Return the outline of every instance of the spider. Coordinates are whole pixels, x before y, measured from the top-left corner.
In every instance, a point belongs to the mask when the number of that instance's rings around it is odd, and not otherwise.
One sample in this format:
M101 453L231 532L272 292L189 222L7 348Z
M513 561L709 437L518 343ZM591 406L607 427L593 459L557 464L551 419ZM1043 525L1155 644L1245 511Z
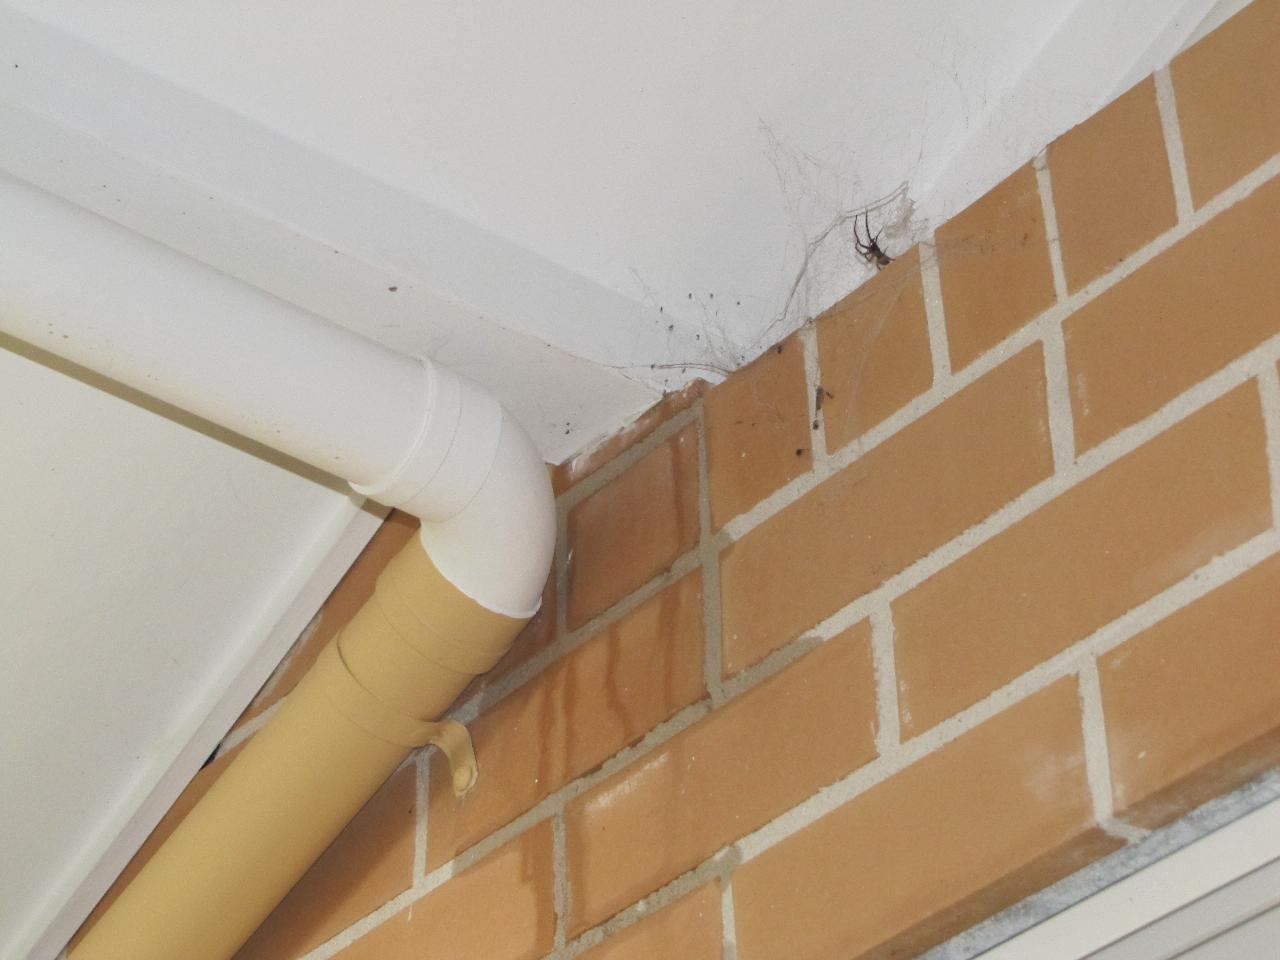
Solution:
M879 246L880 231L872 236L869 223L869 213L863 213L861 216L866 234L866 242L863 241L858 229L858 217L854 216L854 245L857 255L867 263L879 270L890 264L893 259Z

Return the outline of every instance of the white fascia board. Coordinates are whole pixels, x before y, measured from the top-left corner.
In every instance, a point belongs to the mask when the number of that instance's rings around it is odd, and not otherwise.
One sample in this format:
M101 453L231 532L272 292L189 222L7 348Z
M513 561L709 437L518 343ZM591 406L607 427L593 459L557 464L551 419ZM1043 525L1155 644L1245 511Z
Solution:
M329 519L319 525L311 549L278 587L262 598L260 615L241 638L227 638L227 648L237 651L220 676L209 680L177 728L159 744L145 772L94 831L94 842L86 845L11 946L14 952L6 955L29 960L49 960L58 954L167 812L289 650L381 524L386 509L353 496L339 501Z
M0 168L266 291L407 353L428 355L490 388L530 432L548 462L559 462L600 436L610 433L654 402L662 389L681 386L698 372L665 366L682 350L657 312L383 182L0 4L0 62L13 65L0 73L0 121L8 133L0 142Z

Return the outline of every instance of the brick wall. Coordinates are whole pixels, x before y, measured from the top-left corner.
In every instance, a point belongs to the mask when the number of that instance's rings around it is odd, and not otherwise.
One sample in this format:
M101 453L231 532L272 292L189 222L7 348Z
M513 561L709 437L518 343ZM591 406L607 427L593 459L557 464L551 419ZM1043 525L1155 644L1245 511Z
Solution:
M474 733L483 776L473 795L456 802L439 759L422 753L393 778L240 954L241 960L580 957L586 960L821 960L912 955L1280 763L1280 57L1280 0L1262 0L1072 132L831 310L718 387L671 396L628 432L556 472L561 545L543 609L502 665L465 695L457 711ZM386 525L226 746L245 740L352 611L412 525L397 517ZM208 766L158 833L163 834L226 761Z

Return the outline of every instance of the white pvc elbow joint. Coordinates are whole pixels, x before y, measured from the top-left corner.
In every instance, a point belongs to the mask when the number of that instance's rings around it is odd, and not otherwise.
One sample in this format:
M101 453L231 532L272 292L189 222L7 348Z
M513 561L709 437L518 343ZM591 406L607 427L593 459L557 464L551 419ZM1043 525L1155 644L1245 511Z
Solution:
M0 252L5 282L0 290L0 329L350 481L358 492L422 518L422 543L441 574L483 607L517 618L529 617L538 607L554 547L554 504L546 469L529 438L493 397L465 378L427 360L418 361L290 305L19 180L0 174Z
M421 542L439 571L462 592L486 608L513 618L526 619L538 611L554 548L556 530L553 492L546 468L528 435L492 395L466 378L423 357L426 398L419 430L399 465L376 483L351 485L360 494L421 518Z

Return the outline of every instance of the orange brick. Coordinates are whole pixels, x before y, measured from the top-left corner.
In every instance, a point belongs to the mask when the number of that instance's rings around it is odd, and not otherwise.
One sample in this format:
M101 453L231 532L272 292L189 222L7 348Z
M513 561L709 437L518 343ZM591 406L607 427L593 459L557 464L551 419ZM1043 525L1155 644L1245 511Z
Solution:
M1099 665L1116 811L1126 818L1145 826L1161 826L1207 800L1232 790L1280 760L1280 559L1275 557L1171 616L1100 659Z
M574 778L595 767L622 748L637 741L659 723L700 698L704 692L701 576L697 571L663 591L565 657L481 716L471 727L482 778L464 800L455 799L443 759L433 758L431 803L428 820L428 867L434 868L513 819Z
M794 336L772 348L708 393L704 405L708 452L709 496L713 527L718 527L812 467L812 456L806 382L802 349Z
M918 248L911 249L817 320L826 444L832 452L869 430L928 389L934 380Z
M476 957L485 960L536 960L553 948L555 923L552 866L552 831L550 821L544 821L405 909L336 955L337 960L459 960Z
M1169 163L1152 79L1148 78L1053 143L1047 152L1066 282L1072 292L1082 287L1176 224L1177 215Z
M365 806L236 955L236 960L289 960L300 957L407 889L412 882L416 817L416 768L412 765L399 770Z
M1174 60L1171 69L1193 199L1198 206L1280 151L1280 63L1276 53L1280 48L1280 3L1275 0L1255 0L1236 16Z
M706 859L724 845L752 831L874 757L874 684L865 623L814 651L773 678L714 713L574 801L565 812L566 844L571 892L570 931L575 934L594 925Z
M1023 351L745 535L721 555L724 668L731 673L757 661L958 534L1051 473L1042 355L1038 346Z
M692 424L636 462L627 471L573 507L568 519L569 558L567 623L570 629L580 626L664 570L696 544L699 532L697 428Z
M826 960L830 958L907 957L918 953L1106 853L1118 845L1093 827L1075 683L1069 677L1025 700L843 806L735 871L733 882L739 960Z
M1030 165L1023 167L936 231L936 241L952 367L957 371L1037 316L1056 301L1036 174Z
M1069 491L946 568L894 602L896 661L904 736L918 734L973 703L1187 575L1212 558L1271 526L1263 427L1256 388L1246 384Z
M723 952L719 885L714 883L702 887L673 904L627 928L598 947L583 954L580 960L721 960Z
M78 944L174 831L189 812L209 790L217 779L248 741L225 753L198 771L156 826L80 927L70 942L71 948Z
M1280 180L1270 182L1178 243L1082 308L1065 322L1064 329L1077 448L1084 451L1152 413L1189 388L1280 330L1280 271L1275 270L1274 251L1280 243Z
M372 595L376 579L390 560L418 530L419 523L416 518L393 509L326 600L313 627L301 637L235 724L233 730L264 711L288 694L315 661L319 654Z
M654 432L658 428L689 407L707 390L706 381L698 380L678 391L668 393L630 424L552 470L553 487L557 497Z

